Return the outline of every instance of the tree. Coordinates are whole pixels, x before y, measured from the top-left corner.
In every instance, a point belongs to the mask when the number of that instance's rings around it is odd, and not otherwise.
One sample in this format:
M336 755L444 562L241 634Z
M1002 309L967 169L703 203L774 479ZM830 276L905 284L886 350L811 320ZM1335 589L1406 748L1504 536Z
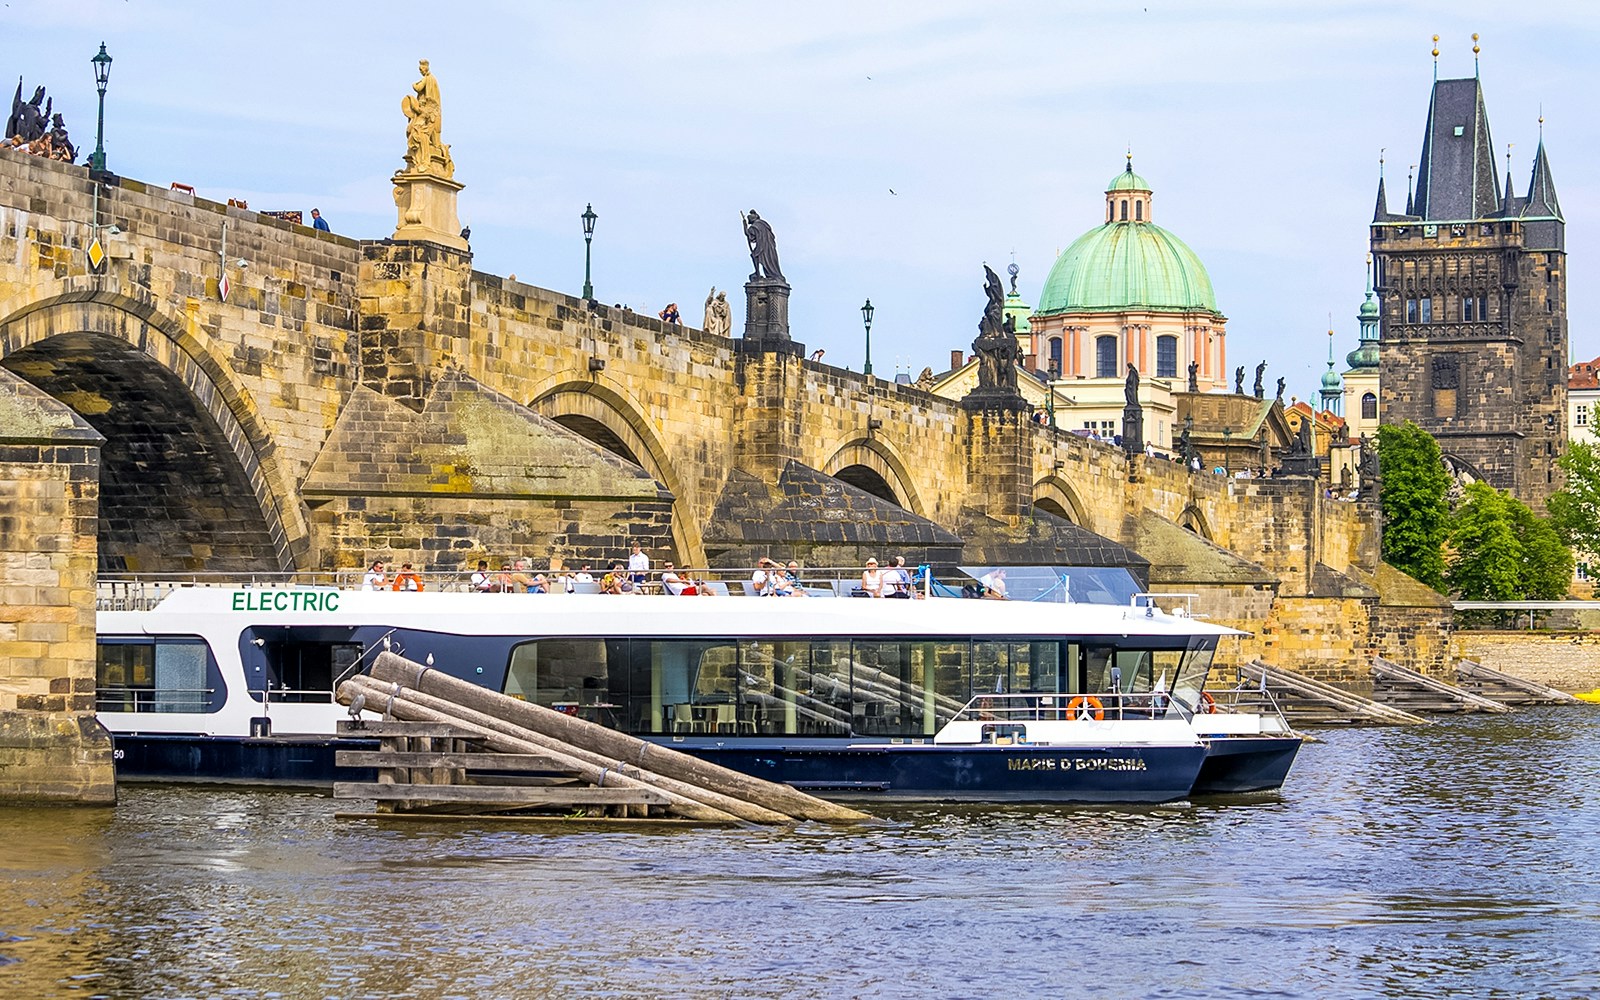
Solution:
M1552 494L1547 503L1550 521L1556 531L1567 544L1592 557L1600 554L1600 453L1589 443L1575 443L1556 461L1566 475L1566 488Z
M1446 497L1451 479L1443 464L1441 452L1433 438L1410 420L1401 425L1379 427L1378 444L1381 481L1380 503L1383 517L1382 560L1441 592L1446 584L1442 546L1446 539L1449 511Z
M1506 601L1521 598L1521 573L1525 554L1507 507L1507 497L1482 482L1468 485L1449 530L1448 540L1454 552L1444 578L1451 591L1465 600Z
M1514 530L1521 542L1523 555L1519 579L1524 599L1539 600L1556 600L1565 597L1569 592L1573 576L1574 561L1572 552L1565 544L1550 519L1537 517L1527 505L1507 495L1506 506Z

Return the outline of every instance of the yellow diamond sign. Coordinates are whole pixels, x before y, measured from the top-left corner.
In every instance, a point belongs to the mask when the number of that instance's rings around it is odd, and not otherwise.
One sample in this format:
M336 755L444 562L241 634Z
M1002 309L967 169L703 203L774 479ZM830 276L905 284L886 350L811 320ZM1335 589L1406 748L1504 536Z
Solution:
M87 256L91 268L97 271L101 268L106 258L106 253L99 239L95 238L91 243L87 251Z

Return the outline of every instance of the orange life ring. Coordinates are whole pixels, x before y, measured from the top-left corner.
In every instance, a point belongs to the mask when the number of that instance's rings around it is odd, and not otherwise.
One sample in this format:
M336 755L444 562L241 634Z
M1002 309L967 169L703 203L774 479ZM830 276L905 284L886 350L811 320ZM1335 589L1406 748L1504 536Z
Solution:
M1092 717L1095 721L1102 721L1104 717L1103 706L1099 699L1092 695L1074 696L1068 703L1067 708L1069 720L1086 720Z
M1200 695L1198 711L1207 714L1215 714L1218 710L1216 701L1212 695L1208 692L1202 691Z

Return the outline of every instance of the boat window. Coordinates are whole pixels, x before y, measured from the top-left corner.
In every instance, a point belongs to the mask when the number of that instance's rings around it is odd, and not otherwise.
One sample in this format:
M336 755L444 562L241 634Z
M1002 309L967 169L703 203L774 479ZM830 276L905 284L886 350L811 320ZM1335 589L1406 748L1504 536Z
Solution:
M577 705L588 693L590 703L596 700L597 692L608 689L605 681L609 678L608 647L612 644L600 639L576 638L540 639L517 645L512 650L504 688L506 694L549 707L564 707L568 704Z
M973 694L1000 693L1056 692L1060 690L1060 648L1058 643L1049 641L1029 642L995 642L982 641L973 643Z
M197 638L163 638L130 640L102 639L97 645L96 707L98 711L115 712L201 713L218 711L226 698L219 670L204 641Z
M849 735L851 722L850 644L846 641L764 640L747 642L741 646L740 688L734 712L737 730L765 734Z
M1207 639L1201 641L1185 652L1176 671L1172 689L1173 696L1191 710L1198 705L1200 693L1207 679L1215 651L1215 640Z

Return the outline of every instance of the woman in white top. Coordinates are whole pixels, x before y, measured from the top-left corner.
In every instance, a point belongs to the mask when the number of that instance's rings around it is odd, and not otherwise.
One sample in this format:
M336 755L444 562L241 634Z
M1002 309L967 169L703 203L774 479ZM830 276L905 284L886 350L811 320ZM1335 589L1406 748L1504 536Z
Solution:
M874 558L869 558L866 562L866 567L861 578L861 588L869 597L880 598L884 596L884 580L882 572L878 569L878 561Z

